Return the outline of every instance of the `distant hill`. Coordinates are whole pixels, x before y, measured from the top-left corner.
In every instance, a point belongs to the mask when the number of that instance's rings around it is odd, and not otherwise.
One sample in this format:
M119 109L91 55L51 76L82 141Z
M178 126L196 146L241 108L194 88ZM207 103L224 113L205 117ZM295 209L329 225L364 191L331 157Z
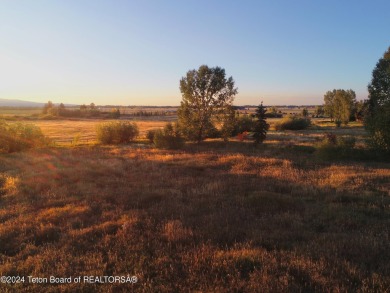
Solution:
M43 107L44 103L35 102L18 100L14 99L0 99L0 107Z
M14 99L1 99L0 97L0 107L29 107L40 108L44 106L46 104L44 103L36 102L26 101ZM76 104L65 104L66 107L72 107L77 106ZM61 103L55 103L53 102L54 105L58 105Z

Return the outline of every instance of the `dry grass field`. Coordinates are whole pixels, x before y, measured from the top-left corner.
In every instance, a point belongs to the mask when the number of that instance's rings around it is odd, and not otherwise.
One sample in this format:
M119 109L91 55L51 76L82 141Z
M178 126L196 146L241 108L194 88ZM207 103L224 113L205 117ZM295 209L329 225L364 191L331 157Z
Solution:
M86 119L80 119L78 120L42 120L34 121L33 123L41 128L45 135L52 139L54 143L60 146L71 146L77 144L77 145L96 144L96 126L101 123L109 122L114 120ZM137 123L140 133L140 138L145 137L147 131L151 129L162 128L166 123L166 121L158 120L147 120L143 121L131 120Z
M37 115L41 113L43 109L39 108L22 108L4 107L0 107L0 118L19 117L25 117L33 115Z
M37 121L37 125L60 146L0 155L0 275L45 277L110 276L137 276L136 284L32 284L0 284L0 292L390 292L390 163L378 161L324 161L316 156L315 145L325 131L332 131L342 136L357 136L359 149L364 146L364 130L357 125L336 130L325 123L303 131L270 132L264 145L255 149L250 142L233 140L227 144L217 139L198 144L187 143L184 149L176 151L158 150L145 143L119 146L102 146L95 144L94 128L98 121ZM141 138L148 129L162 127L164 122L140 121ZM78 133L84 143L70 147L71 142Z

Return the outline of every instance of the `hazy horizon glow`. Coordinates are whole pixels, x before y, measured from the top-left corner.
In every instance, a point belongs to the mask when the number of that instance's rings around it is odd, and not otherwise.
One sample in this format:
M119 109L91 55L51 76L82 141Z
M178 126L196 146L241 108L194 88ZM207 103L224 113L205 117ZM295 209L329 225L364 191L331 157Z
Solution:
M225 68L227 76L233 76L239 92L235 100L236 105L265 103L269 105L296 104L321 104L326 91L336 88L353 89L359 99L367 98L367 86L376 63L390 44L388 29L390 25L390 1L311 1L307 0L287 1L111 1L43 1L3 1L0 13L0 98L44 102L48 101L78 104L159 105L179 105L181 98L178 81L191 69L195 69L204 64Z

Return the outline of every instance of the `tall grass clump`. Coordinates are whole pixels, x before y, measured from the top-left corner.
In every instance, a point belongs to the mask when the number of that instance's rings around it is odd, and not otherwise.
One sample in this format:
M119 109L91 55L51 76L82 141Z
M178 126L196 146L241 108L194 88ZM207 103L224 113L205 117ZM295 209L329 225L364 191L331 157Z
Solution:
M153 141L154 145L158 148L167 149L179 149L183 147L184 145L184 140L181 135L178 129L177 124L174 126L170 123L169 123L165 125L165 126L162 130L160 129L155 131Z
M31 124L21 123L17 123L9 124L4 121L0 121L0 152L10 153L15 152L21 151L27 149L44 146L48 144L48 140L43 134L39 127Z
M127 143L134 140L138 136L139 132L138 127L136 123L126 122L109 122L100 124L96 127L97 139L99 143L106 144L118 144Z
M275 129L278 130L303 130L308 128L311 124L311 123L310 119L306 118L298 117L293 117L289 116L284 118L279 122L275 124Z

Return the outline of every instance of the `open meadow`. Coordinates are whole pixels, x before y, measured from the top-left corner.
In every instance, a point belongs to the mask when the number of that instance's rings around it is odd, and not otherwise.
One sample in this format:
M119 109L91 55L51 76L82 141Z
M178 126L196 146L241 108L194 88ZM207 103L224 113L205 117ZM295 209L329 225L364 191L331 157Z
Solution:
M317 155L316 145L326 131L345 137L357 137L356 152L364 147L365 130L357 123L339 129L320 119L310 129L299 131L275 131L271 120L271 129L264 144L254 149L252 142L233 139L226 144L220 139L209 139L199 144L188 142L182 150L156 150L145 138L146 130L164 127L165 121L137 121L141 135L134 143L116 146L104 146L96 143L95 127L99 120L72 120L33 121L55 142L53 146L9 154L0 154L0 275L33 277L124 276L136 276L138 282L107 284L92 283L44 284L28 282L16 284L0 284L0 292L48 292L189 292L272 292L388 292L390 288L390 167L389 161L356 159L326 160Z
M117 1L1 1L0 17L0 293L297 293L390 293L390 1Z

